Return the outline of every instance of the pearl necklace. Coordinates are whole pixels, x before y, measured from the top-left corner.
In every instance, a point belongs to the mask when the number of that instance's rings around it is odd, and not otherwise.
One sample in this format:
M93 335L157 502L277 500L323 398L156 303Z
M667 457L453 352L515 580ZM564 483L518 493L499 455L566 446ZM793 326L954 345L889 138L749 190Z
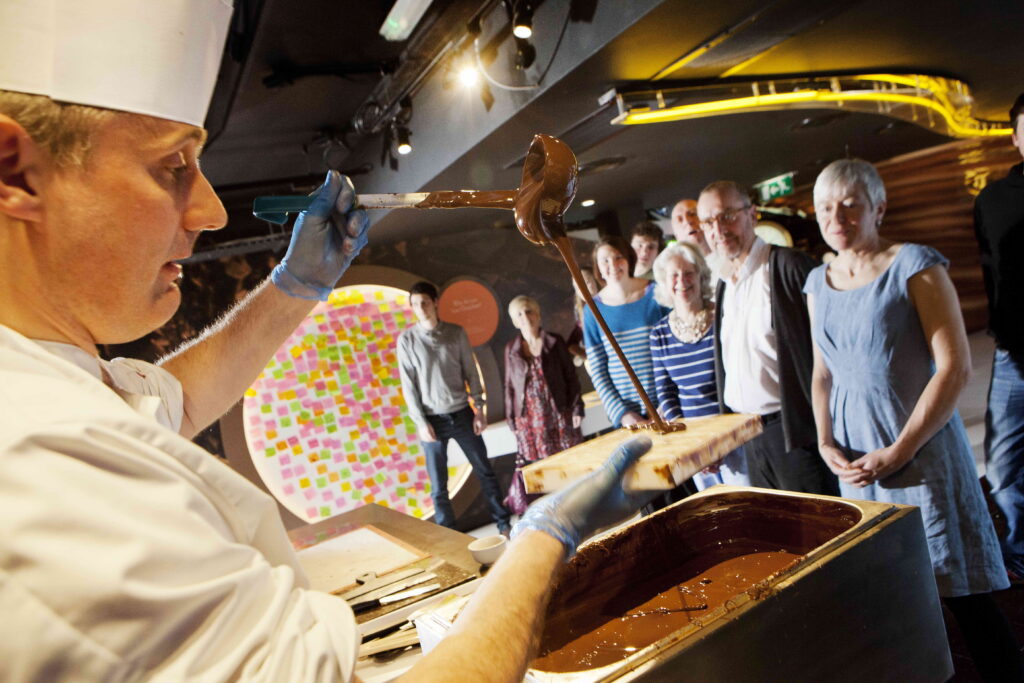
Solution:
M704 308L695 315L691 322L683 322L678 316L676 311L672 310L669 315L669 324L674 335L681 341L685 343L694 343L700 340L704 336L713 320L711 309Z

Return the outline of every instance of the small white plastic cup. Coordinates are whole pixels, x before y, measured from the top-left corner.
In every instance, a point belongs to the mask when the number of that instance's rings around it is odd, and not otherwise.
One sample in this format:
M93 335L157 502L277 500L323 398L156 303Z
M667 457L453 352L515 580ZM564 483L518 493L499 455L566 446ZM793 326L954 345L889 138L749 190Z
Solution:
M469 543L468 547L474 559L480 564L486 566L493 564L505 550L507 543L507 539L501 535L494 535L481 538Z

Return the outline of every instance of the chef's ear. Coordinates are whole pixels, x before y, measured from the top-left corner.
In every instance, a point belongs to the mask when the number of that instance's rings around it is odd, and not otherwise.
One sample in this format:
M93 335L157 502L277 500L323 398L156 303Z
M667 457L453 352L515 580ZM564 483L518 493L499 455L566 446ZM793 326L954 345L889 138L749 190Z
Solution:
M0 113L0 213L15 219L26 221L41 221L43 210L37 186L41 178L41 168L44 155L38 145L18 122Z

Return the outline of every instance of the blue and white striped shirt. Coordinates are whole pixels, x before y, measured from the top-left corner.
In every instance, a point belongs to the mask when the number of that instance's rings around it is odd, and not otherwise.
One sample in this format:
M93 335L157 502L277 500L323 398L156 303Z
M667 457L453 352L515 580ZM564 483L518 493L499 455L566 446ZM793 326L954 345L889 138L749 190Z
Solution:
M584 339L591 378L604 406L608 418L616 427L620 426L622 417L630 411L646 416L646 411L625 370L590 310L586 308L583 321ZM652 328L667 310L655 302L653 295L654 283L647 287L644 297L634 302L615 306L609 306L595 299L596 304L648 395L654 400L654 386L649 337Z
M699 341L692 343L681 342L672 332L667 315L651 330L650 343L658 406L658 410L665 419L688 418L719 414L719 409L714 370L714 329L713 324Z

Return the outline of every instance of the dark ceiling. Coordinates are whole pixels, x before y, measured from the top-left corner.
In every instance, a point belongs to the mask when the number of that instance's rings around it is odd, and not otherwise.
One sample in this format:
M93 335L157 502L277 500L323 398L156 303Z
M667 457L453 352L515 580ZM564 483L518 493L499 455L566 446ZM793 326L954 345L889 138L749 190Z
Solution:
M203 166L228 203L233 222L212 239L220 242L267 233L268 227L245 215L253 195L308 190L328 165L352 172L358 190L366 192L409 192L427 189L513 189L519 182L518 162L535 132L565 136L584 165L619 156L619 166L583 177L578 198L594 198L594 208L572 208L567 220L581 223L602 212L614 212L624 224L640 218L644 212L696 194L707 182L724 177L750 183L793 170L798 184L811 182L823 163L847 154L878 161L949 140L939 134L877 114L849 113L821 118L822 110L761 112L630 127L608 124L611 110L598 101L610 88L661 77L674 84L826 73L905 72L955 77L971 86L977 118L1005 120L1007 107L1024 87L1024 3L1014 0L718 0L714 2L673 0L537 0L533 39L537 60L525 71L514 68L515 50L504 5L492 0L435 0L410 40L388 44L377 32L392 4L391 0L236 0L236 21L208 121L212 137ZM371 241L395 241L430 230L458 231L512 220L501 211L375 211ZM540 87L513 91L491 86L489 109L478 92L451 86L450 64L458 52L471 53L466 24L476 16L481 27L480 42L490 75L502 83ZM410 95L413 154L399 158L397 171L381 158L383 139L374 112L394 113L400 94ZM676 60L718 37L715 47L680 68L668 69ZM360 133L357 118L371 130Z

